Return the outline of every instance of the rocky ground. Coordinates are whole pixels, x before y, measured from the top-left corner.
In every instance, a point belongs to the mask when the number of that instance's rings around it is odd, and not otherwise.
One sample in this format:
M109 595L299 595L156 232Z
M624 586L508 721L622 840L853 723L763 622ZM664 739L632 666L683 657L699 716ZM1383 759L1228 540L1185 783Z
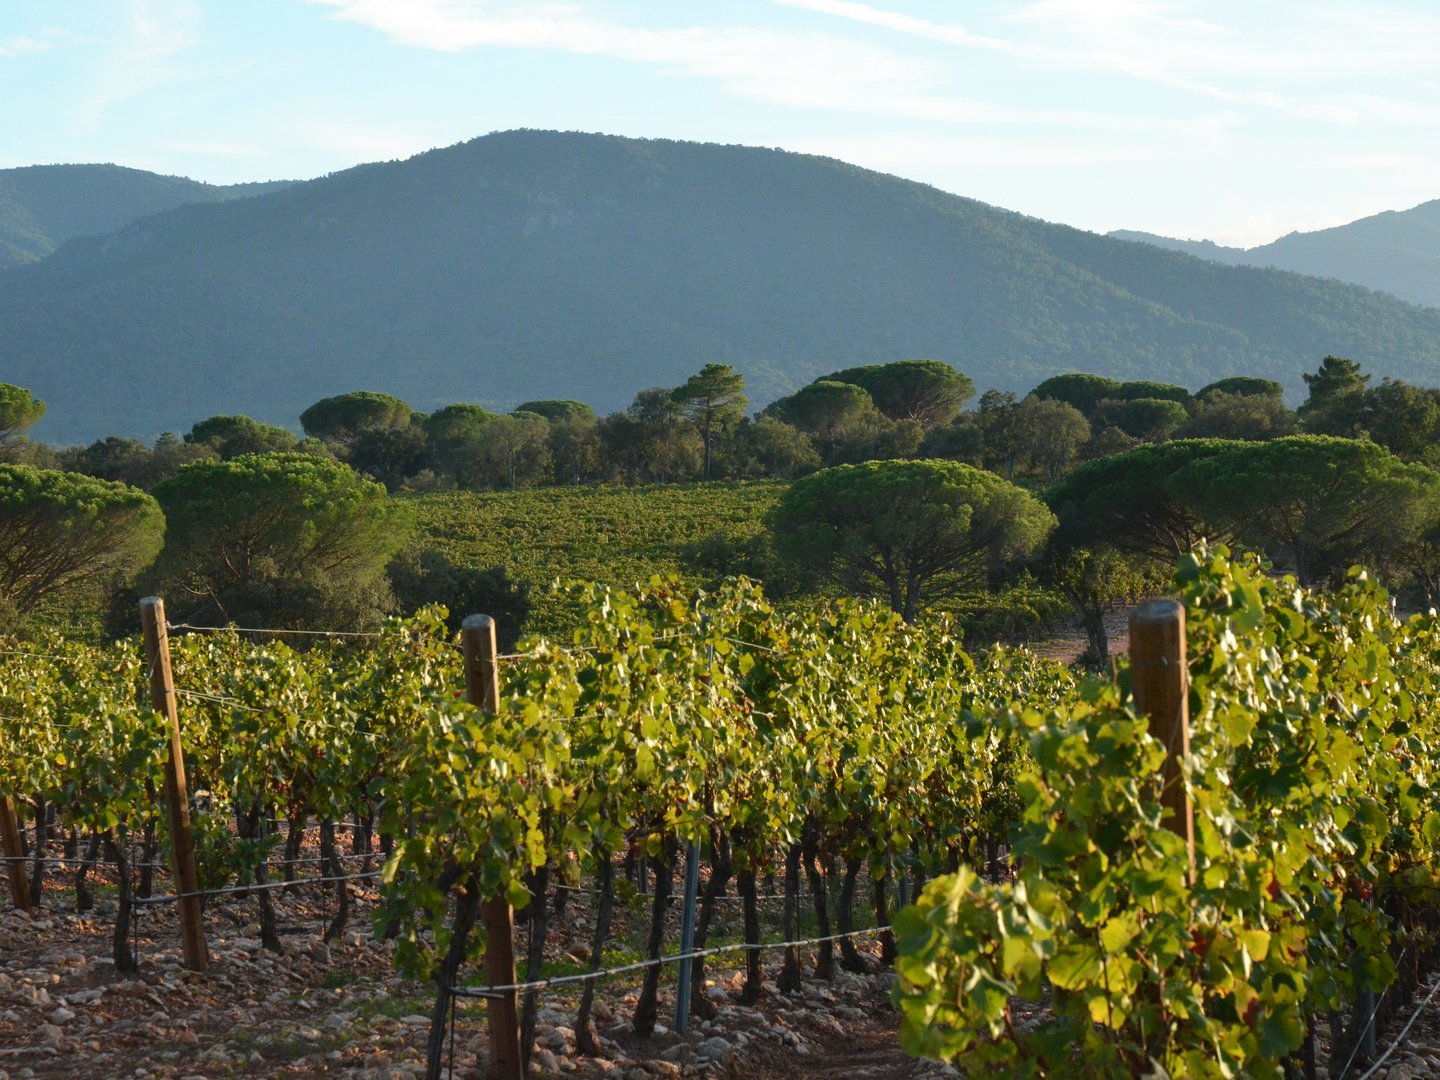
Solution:
M110 957L114 901L103 896L93 914L73 914L73 893L50 889L40 914L32 919L0 900L0 1080L37 1077L401 1077L421 1074L433 992L393 973L389 943L374 940L367 921L374 894L351 885L358 915L340 941L321 943L324 904L286 894L280 901L285 951L277 955L261 948L252 901L230 897L206 911L211 970L200 976L181 967L174 910L150 909L140 927L140 969L129 976L118 974ZM633 1035L628 1021L638 993L639 975L602 984L594 1014L603 1057L576 1055L572 1025L579 986L550 990L542 996L533 1074L644 1080L693 1077L827 1077L926 1078L949 1071L908 1060L897 1048L888 974L840 974L830 983L808 978L802 991L786 996L770 981L754 1009L738 1004L742 975L734 965L708 969L707 994L718 1011L714 1019L695 1019L685 1038L669 1030L674 991L660 993L661 1026L646 1040ZM457 1010L453 1076L477 1076L487 1054L484 1004L467 1001ZM589 933L586 905L572 902L552 925L551 963L573 963ZM638 902L620 921L615 944L624 949L643 920ZM768 972L778 971L779 956L766 954ZM673 986L674 968L667 968L662 984Z
M262 949L251 901L231 897L206 912L211 971L199 976L180 966L175 914L167 908L147 913L139 931L141 968L129 976L118 974L109 955L114 900L102 897L94 914L73 914L73 893L50 889L40 915L31 919L0 900L0 1079L148 1077L334 1077L364 1080L422 1075L433 991L394 974L388 942L374 940L368 925L375 894L351 885L358 915L341 939L326 945L320 937L327 906L316 897L285 896L280 902L285 951L278 955ZM723 959L707 971L707 995L717 1012L710 1020L696 1017L684 1038L672 1032L673 990L661 990L658 1029L648 1038L635 1037L629 1022L638 993L638 974L602 983L594 1013L602 1056L577 1055L572 1024L579 987L552 988L540 998L533 1075L630 1080L705 1078L749 1080L790 1077L872 1080L930 1080L961 1075L951 1068L909 1060L898 1048L889 973L859 975L840 972L828 983L808 976L801 991L786 995L770 980L754 1008L739 1004L743 973ZM1424 997L1401 1008L1380 1046L1398 1044L1368 1080L1415 1080L1440 1076L1440 997L1439 992L1402 1037L1400 1029ZM484 1004L473 1000L457 1010L453 1077L479 1077L488 1053ZM589 933L587 904L573 900L553 923L548 959L552 969L578 966ZM643 926L644 898L632 898L616 925L617 960L627 960ZM733 941L738 919L720 918L716 935ZM778 973L779 954L766 954L768 974ZM1321 1024L1321 1076L1329 1052ZM674 969L668 967L661 986L673 986ZM878 946L862 938L862 951L873 955Z

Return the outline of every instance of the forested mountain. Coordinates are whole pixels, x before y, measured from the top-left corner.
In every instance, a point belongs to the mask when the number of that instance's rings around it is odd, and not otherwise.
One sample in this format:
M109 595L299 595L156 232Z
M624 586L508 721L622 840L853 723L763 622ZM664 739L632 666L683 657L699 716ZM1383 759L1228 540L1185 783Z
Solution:
M1269 244L1248 249L1217 245L1209 241L1180 240L1122 229L1108 234L1112 237L1148 243L1230 265L1269 267L1335 279L1387 292L1413 303L1440 308L1440 200L1433 200L1404 211L1388 211L1333 228L1310 232L1293 232Z
M1106 235L1112 238L1149 244L1229 265L1257 265L1251 261L1249 249L1220 245L1208 240L1194 240L1173 238L1136 230L1114 230Z
M0 170L0 270L43 259L63 243L76 237L109 233L138 218L189 203L223 201L285 187L289 182L258 183L220 186L108 164L33 166Z
M905 357L936 357L971 375L978 386L1025 390L1052 373L1073 369L1197 385L1237 372L1279 379L1299 393L1300 375L1328 353L1353 356L1372 371L1430 384L1440 380L1440 316L1361 289L1268 270L1231 268L1038 220L829 159L765 149L536 131L498 133L400 162L366 165L250 199L182 207L132 223L105 237L74 240L42 263L0 274L0 379L30 388L51 407L36 436L57 441L185 429L202 416L240 411L285 425L320 397L358 388L394 393L422 410L464 399L507 407L528 398L577 397L604 411L625 406L642 386L678 384L706 362L728 363L745 374L756 407L830 370Z

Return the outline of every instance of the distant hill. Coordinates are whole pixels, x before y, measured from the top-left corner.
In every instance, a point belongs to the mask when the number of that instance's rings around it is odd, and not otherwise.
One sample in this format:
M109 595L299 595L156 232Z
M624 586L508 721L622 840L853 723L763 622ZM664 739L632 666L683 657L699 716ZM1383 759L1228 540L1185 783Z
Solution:
M604 410L624 407L640 387L677 384L707 361L727 362L746 374L755 407L830 370L905 357L934 357L953 363L981 385L1025 390L1051 374L1074 369L1200 385L1222 375L1251 372L1292 386L1328 352L1353 356L1373 371L1440 383L1440 314L1349 286L1268 270L1234 268L1051 224L834 160L766 149L535 131L498 133L400 162L366 165L253 198L180 208L138 220L104 237L73 240L45 261L0 275L0 379L30 387L51 406L36 435L58 441L179 430L210 414L236 412L287 425L320 396L361 388L397 393L422 410L463 399L507 407L526 399L573 396Z
M285 187L288 182L219 186L107 164L33 166L0 170L0 270L41 260L69 239L112 232L137 218L189 203L223 201Z
M1149 243L1230 265L1245 265L1275 268L1347 282L1390 293L1415 304L1440 307L1440 200L1433 200L1404 211L1388 211L1334 228L1304 233L1295 231L1269 244L1248 249L1221 246L1208 241L1179 240L1123 229L1108 234L1112 237Z
M1135 230L1115 230L1105 235L1112 238L1149 244L1229 265L1258 265L1250 261L1249 249L1219 245L1209 240L1189 240L1172 238Z

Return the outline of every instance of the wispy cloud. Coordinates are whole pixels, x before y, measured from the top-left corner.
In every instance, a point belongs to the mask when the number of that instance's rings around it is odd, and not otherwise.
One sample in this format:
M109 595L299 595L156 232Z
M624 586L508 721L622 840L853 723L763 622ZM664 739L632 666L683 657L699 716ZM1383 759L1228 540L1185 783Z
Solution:
M1038 110L1004 106L985 99L959 96L946 91L950 72L940 63L842 34L773 26L710 25L655 29L596 15L591 8L575 4L542 4L473 0L307 0L336 10L337 18L369 26L403 45L448 52L485 47L553 50L577 55L607 57L645 65L664 74L712 80L733 96L794 107L939 122L1011 124L1033 123L1091 127L1133 126L1130 122L1101 113L1062 109Z
M174 66L174 59L195 45L199 39L200 15L192 0L128 0L126 32L110 44L99 71L99 88L81 104L79 118L82 124L98 125L115 106L153 90L193 76Z
M45 29L33 34L20 34L0 35L0 58L6 58L45 53L64 46L76 43L80 40L76 35L61 29Z
M1336 123L1436 123L1440 114L1380 94L1354 95L1334 88L1343 78L1358 76L1387 79L1408 75L1418 83L1431 72L1440 39L1440 19L1413 12L1396 12L1393 17L1367 9L1362 19L1351 12L1307 6L1288 20L1281 11L1272 12L1277 33L1256 34L1252 19L1245 35L1231 29L1223 20L1186 12L1197 4L1143 0L1042 0L1013 6L994 21L1010 34L979 33L957 23L940 23L853 0L773 0L777 4L884 29L936 43L1006 55L1038 68L1116 75L1237 105L1284 112L1306 119Z

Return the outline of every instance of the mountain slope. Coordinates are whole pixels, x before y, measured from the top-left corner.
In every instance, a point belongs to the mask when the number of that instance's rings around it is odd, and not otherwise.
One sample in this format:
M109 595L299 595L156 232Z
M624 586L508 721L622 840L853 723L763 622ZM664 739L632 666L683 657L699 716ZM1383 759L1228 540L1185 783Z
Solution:
M219 186L112 165L44 165L0 170L0 270L40 260L71 238L111 232L140 217L190 203L223 201L285 187L287 182Z
M1136 230L1114 230L1105 235L1112 238L1149 244L1229 265L1255 265L1249 258L1249 249L1219 245L1209 240L1191 240L1172 238Z
M1416 304L1440 308L1440 200L1433 200L1404 211L1389 211L1333 228L1304 233L1293 232L1269 244L1248 249L1219 246L1208 241L1177 240L1146 233L1122 230L1108 234L1112 237L1148 243L1230 265L1269 267L1339 280L1386 292Z
M642 386L675 385L710 360L744 371L757 406L829 370L912 355L951 361L982 385L1023 389L1068 368L1197 384L1235 372L1278 378L1295 388L1326 352L1344 353L1383 373L1434 382L1440 371L1440 316L1357 288L1269 271L1228 268L1043 222L833 160L762 149L521 130L493 135L403 161L360 167L251 199L183 207L136 222L108 236L72 241L45 262L0 275L0 379L30 387L51 405L38 435L58 441L182 429L210 413L241 411L285 425L321 396L363 387L395 393L423 409L462 399L508 406L528 398L577 397L603 410L623 407Z

